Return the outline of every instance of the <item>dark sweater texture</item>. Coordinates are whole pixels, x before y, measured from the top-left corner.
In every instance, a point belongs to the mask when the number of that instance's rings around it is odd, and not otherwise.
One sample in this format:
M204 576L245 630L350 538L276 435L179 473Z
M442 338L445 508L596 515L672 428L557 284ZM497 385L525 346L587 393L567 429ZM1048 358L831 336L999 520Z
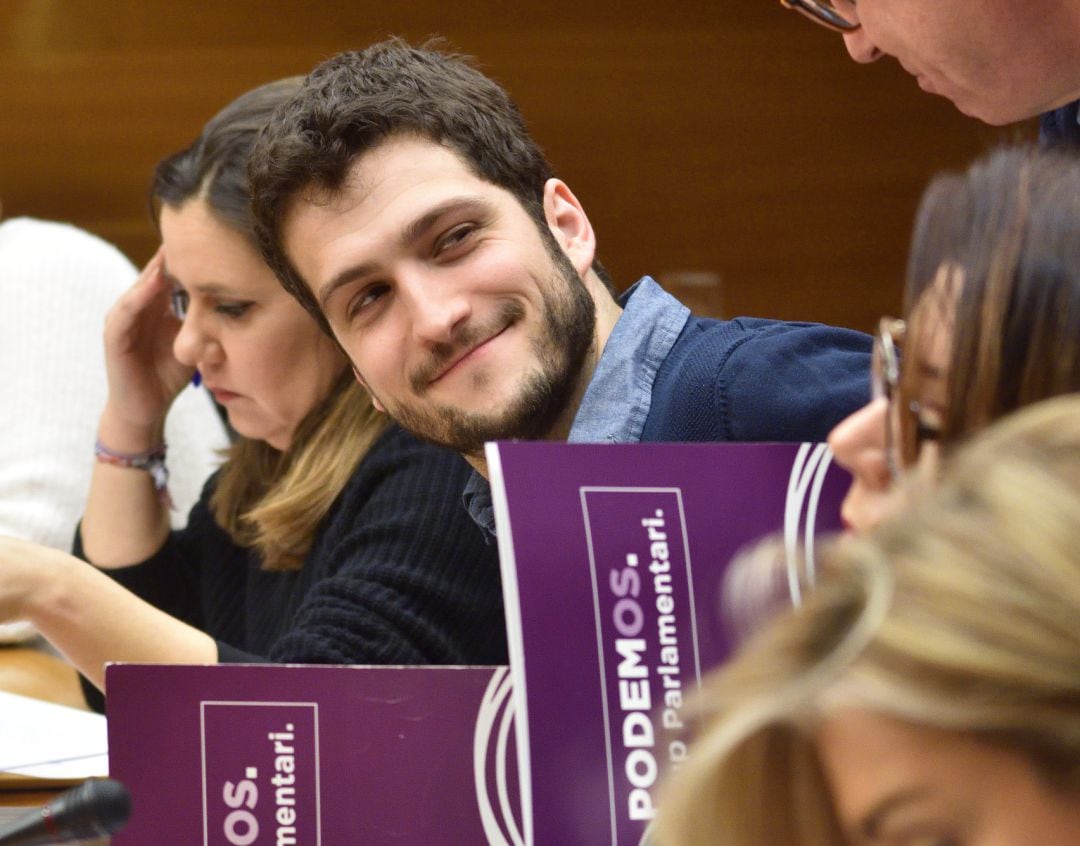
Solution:
M210 478L184 529L172 532L163 547L149 560L133 566L105 572L148 602L209 634L217 641L219 661L334 664L506 664L507 652L497 553L461 506L461 491L471 470L460 455L422 443L394 425L373 444L325 519L301 570L292 572L266 572L252 550L236 545L214 519L207 505L217 476ZM74 553L84 559L80 534L76 535Z
M745 318L725 321L691 316L655 377L650 412L643 429L641 441L824 441L835 425L869 401L870 395L870 355L872 340L867 334L823 325Z

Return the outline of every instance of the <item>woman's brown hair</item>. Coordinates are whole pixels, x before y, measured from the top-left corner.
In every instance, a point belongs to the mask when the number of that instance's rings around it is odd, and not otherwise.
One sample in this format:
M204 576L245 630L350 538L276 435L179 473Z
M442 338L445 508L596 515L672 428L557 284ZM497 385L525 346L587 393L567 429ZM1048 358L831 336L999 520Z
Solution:
M940 308L938 324L947 326L951 334L947 387L949 402L941 430L942 441L951 441L982 428L1007 413L1041 399L1080 390L1080 158L1070 152L1029 147L999 148L976 162L964 173L938 176L925 192L917 215L907 275L906 314ZM943 264L949 268L949 291L931 290ZM910 398L918 375L914 367L906 367L904 393ZM914 461L914 438L906 437L907 460ZM909 330L908 351L921 340Z
M302 566L316 532L358 464L387 424L373 407L369 396L346 369L327 395L301 422L289 448L282 453L263 441L237 437L218 476L210 505L216 520L238 544L256 549L266 570L296 570ZM212 118L191 146L161 161L156 168L151 190L151 204L156 217L163 205L177 208L194 199L203 200L222 222L244 235L256 251L246 160L256 137L277 106L299 89L302 77L292 77L265 85L241 95Z

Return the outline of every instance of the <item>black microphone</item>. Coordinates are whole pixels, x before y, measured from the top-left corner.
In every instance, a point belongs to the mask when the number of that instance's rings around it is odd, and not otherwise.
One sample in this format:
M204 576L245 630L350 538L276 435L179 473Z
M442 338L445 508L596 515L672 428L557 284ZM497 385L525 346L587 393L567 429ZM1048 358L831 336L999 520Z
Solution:
M61 794L41 808L27 813L0 830L0 846L43 846L47 844L69 843L108 836L120 830L128 821L131 810L130 794L120 781L108 779L91 779Z

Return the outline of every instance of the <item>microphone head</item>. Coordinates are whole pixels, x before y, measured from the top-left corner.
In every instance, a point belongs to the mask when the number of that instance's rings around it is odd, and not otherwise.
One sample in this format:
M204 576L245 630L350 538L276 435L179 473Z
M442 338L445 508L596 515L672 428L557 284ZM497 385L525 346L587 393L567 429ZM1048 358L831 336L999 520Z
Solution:
M85 836L100 836L113 834L125 825L131 815L131 800L129 792L123 784L113 779L91 779L62 794L50 804L51 816L57 825L64 824L73 832L86 832Z
M31 811L0 829L0 846L44 846L48 844L79 842L111 835L121 829L126 823L131 813L131 800L127 790L120 782L109 779L94 779L66 791L39 809Z

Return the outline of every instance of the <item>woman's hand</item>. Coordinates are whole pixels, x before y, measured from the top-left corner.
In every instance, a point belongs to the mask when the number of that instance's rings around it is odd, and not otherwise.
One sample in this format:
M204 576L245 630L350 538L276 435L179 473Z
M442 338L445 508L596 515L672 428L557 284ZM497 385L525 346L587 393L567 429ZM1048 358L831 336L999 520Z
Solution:
M181 323L170 310L171 288L164 274L164 252L160 248L146 266L132 287L121 296L108 313L105 324L105 347L109 396L103 420L101 436L106 445L115 450L134 451L154 446L140 441L159 439L165 417L173 401L195 372L174 357L172 347Z

